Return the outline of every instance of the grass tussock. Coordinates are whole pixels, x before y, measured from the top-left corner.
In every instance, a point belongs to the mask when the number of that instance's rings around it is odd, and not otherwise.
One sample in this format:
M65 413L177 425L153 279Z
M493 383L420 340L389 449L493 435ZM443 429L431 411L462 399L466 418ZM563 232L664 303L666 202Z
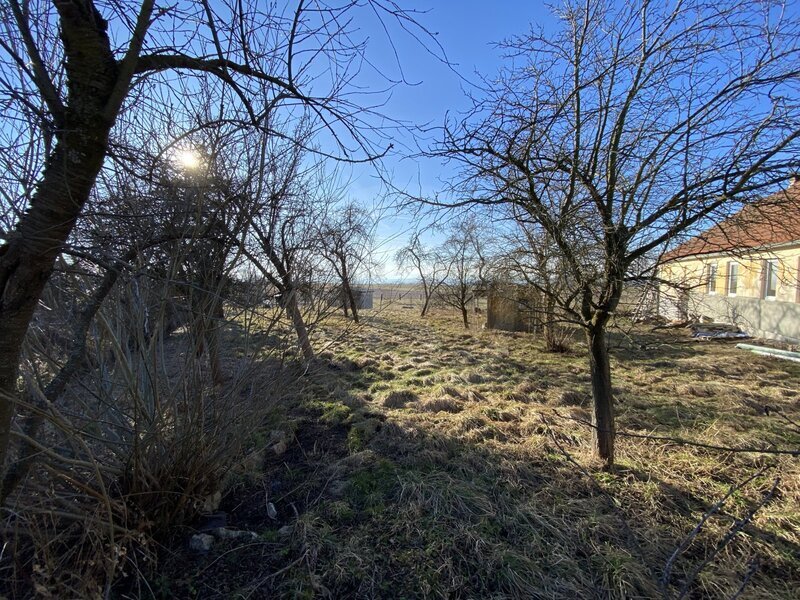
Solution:
M297 451L266 458L268 484L237 498L233 518L259 526L266 551L244 548L233 552L235 567L225 567L225 555L204 570L188 568L185 560L164 567L164 574L182 574L172 590L179 595L190 587L203 597L245 596L366 598L644 598L673 597L732 598L747 578L744 597L771 599L793 598L800 575L800 467L793 456L717 452L704 448L620 435L616 471L604 473L591 454L591 399L587 367L578 340L566 354L542 352L542 340L530 335L476 330L465 334L451 313L436 310L424 319L400 309L365 316L365 325L334 350L337 359L357 344L370 356L383 356L380 368L326 371L308 390L317 401L347 406L346 419L320 422L319 411L337 413L332 407L309 412L312 403L287 409L297 421ZM731 446L800 448L800 432L790 424L800 422L800 367L742 354L729 345L690 343L644 332L617 341L612 354L619 431ZM265 491L279 512L275 521L262 517ZM426 340L413 348L413 360L404 355L407 340ZM344 322L335 320L328 327L333 340ZM409 364L424 365L425 375L415 376L416 368L394 368ZM331 389L343 390L344 397L329 398ZM700 529L696 525L711 510Z
M418 400L417 394L409 390L392 390L385 395L382 402L383 406L387 408L403 408L407 405Z
M557 391L552 394L550 404L557 407L562 406L572 406L585 407L589 405L590 401L590 395L586 392L581 392L570 390L566 390L562 391Z
M463 403L453 397L444 396L442 397L426 400L419 403L417 409L423 412L437 413L438 412L457 413L463 411Z

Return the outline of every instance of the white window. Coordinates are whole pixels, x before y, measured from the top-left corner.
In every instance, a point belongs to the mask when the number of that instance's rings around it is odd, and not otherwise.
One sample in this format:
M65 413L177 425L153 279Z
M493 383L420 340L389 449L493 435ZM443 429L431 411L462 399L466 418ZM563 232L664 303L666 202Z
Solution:
M713 263L707 265L707 294L715 294L716 290L717 264Z
M777 294L778 280L778 260L768 260L764 262L764 299L775 299Z
M798 257L796 275L796 287L795 302L800 303L800 257Z
M727 285L727 292L729 296L735 296L737 293L738 284L738 280L739 264L735 262L728 262Z

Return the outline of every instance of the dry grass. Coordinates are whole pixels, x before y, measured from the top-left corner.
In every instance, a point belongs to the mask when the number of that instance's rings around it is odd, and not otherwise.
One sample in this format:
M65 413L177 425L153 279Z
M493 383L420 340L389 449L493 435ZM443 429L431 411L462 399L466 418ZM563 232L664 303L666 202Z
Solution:
M618 437L618 468L604 474L591 456L588 421L590 402L588 367L578 344L566 354L543 352L543 341L527 335L475 330L465 333L451 313L435 313L423 321L412 311L399 309L372 315L344 341L339 335L345 321L332 318L323 329L336 362L375 360L370 369L319 372L302 410L294 409L298 436L287 454L267 462L267 474L280 515L274 523L250 515L241 496L230 499L244 522L262 522L264 544L272 544L268 559L252 550L237 551L236 574L227 573L229 595L358 598L630 598L675 597L698 567L703 567L687 586L691 597L730 598L750 573L744 598L793 598L800 575L800 470L794 456L725 452L634 437ZM800 391L800 366L740 352L728 344L702 343L644 333L635 340L616 339L612 356L619 429L630 434L669 436L724 446L800 448ZM707 510L737 485L761 470L759 475L732 495L675 557L666 585L662 581L667 563ZM201 597L227 597L217 591L220 573L213 568L190 580ZM778 490L717 554L728 533L760 504L778 476ZM264 488L252 490L253 515L264 502ZM290 537L277 536L282 526L292 527ZM276 576L259 584L266 569Z
M462 403L451 397L444 396L420 402L418 406L418 410L424 412L443 412L454 413L461 412L463 409Z
M388 393L385 396L382 403L385 408L403 408L408 404L417 400L418 398L417 394L409 390L393 390Z

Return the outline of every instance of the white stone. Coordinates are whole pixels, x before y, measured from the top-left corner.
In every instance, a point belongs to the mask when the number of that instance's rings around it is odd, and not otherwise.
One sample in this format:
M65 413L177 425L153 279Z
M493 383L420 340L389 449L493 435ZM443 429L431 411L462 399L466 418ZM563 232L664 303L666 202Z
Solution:
M189 543L189 548L194 551L199 552L207 552L212 546L214 542L214 536L202 533L200 534L196 534L191 537Z

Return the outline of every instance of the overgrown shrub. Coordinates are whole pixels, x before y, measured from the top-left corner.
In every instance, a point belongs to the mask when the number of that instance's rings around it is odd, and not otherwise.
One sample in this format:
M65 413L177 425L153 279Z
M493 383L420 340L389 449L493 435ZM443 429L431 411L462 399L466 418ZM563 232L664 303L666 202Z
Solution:
M10 597L79 598L106 598L113 583L125 576L145 576L157 560L156 542L204 512L215 510L231 469L246 457L245 440L252 440L271 406L270 391L282 389L292 375L262 352L234 358L223 351L224 382L214 385L205 353L199 353L189 334L183 329L166 338L169 296L165 293L149 306L134 301L126 288L107 301L91 329L85 364L54 403L45 397L41 382L51 365L33 365L27 372L29 394L20 409L29 415L16 430L18 458L28 457L29 467L7 499L3 514L5 549L0 558L0 593ZM248 336L233 323L217 322L220 335ZM29 350L30 356L48 356L32 337ZM32 431L26 424L36 421L39 425Z

